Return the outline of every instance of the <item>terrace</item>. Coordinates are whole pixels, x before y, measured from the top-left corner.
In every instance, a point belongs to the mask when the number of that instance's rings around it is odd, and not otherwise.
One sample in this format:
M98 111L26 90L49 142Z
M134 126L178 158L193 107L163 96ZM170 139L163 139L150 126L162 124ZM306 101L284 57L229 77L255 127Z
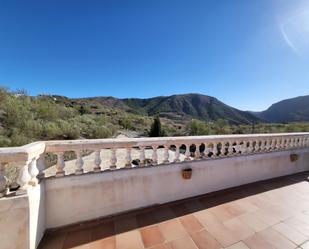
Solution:
M290 133L285 134L230 135L224 136L176 137L123 139L111 139L38 142L17 148L0 148L1 173L4 174L6 166L17 165L20 170L18 181L21 189L10 192L6 187L6 179L1 176L0 221L0 248L41 248L45 249L70 248L220 248L309 248L309 186L308 182L309 158L309 133ZM50 158L58 163L49 167L48 162Z

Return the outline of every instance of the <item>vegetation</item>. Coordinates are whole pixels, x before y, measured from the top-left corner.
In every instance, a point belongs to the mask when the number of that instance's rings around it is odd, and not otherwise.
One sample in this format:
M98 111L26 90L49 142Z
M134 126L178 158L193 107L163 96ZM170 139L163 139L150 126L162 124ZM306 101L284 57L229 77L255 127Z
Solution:
M154 118L153 125L152 123L151 128L149 134L150 137L160 137L164 136L164 132L161 127L161 123L160 120L159 115L156 115Z
M0 91L0 147L24 145L33 141L42 140L67 139L100 138L112 137L118 134L121 130L133 131L141 136L172 136L195 135L230 134L264 133L285 132L298 132L309 131L309 123L303 122L282 124L253 122L253 124L234 122L240 118L218 118L205 120L202 118L190 118L178 114L172 115L162 112L158 114L148 116L151 108L156 111L161 109L155 107L158 102L153 99L161 99L165 106L169 108L177 103L185 109L184 104L188 99L182 96L178 98L174 97L168 101L164 96L148 100L152 103L138 102L142 100L125 100L132 106L136 105L137 101L139 106L134 113L125 103L119 103L117 99L113 98L71 99L60 96L41 95L36 97L29 96L23 91L11 92L3 88ZM210 111L214 118L217 114ZM190 95L193 102L197 100ZM145 112L144 105L148 105ZM197 107L200 104L193 104ZM228 110L233 112L233 108ZM240 113L236 112L236 117Z
M243 134L266 133L273 133L296 132L309 132L309 123L307 122L289 123L285 124L265 123L261 123L250 125L243 124L241 125L231 125L225 120L220 119L214 122L206 122L193 119L187 125L186 130L188 135L208 135L231 134Z

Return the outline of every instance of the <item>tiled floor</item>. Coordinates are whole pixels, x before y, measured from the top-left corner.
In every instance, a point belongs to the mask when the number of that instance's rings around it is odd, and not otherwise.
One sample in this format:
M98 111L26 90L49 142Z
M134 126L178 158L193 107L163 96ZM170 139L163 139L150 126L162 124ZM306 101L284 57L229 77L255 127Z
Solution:
M237 189L224 191L211 195L201 196L165 205L145 209L114 217L92 221L76 226L71 226L54 231L45 236L40 247L42 249L64 249L68 248L91 249L140 249L144 248L159 249L216 249L220 248L239 249L283 249L298 248L309 249L309 172L273 180L244 186Z

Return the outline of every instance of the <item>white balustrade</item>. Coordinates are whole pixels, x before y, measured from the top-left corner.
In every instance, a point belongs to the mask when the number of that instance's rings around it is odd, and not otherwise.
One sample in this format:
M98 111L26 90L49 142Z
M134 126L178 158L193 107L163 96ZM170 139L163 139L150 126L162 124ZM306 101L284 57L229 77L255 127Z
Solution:
M185 159L183 160L187 161L190 161L191 160L190 157L190 144L185 144L186 149L185 152Z
M75 174L78 175L82 174L83 172L83 168L84 162L82 156L82 151L80 150L79 150L75 151L75 153L77 158L76 159L76 164L75 162L76 167Z
M56 171L56 175L54 176L59 177L61 177L65 175L65 170L64 172L65 164L63 156L65 154L62 152L58 152L57 154L56 152L57 158Z
M94 152L95 153L95 157L94 161L95 167L93 169L94 172L100 172L101 170L101 166L100 166L102 161L100 156L101 150L99 149Z
M180 158L179 160L180 157L180 145L179 144L175 144L175 148L176 146L175 151L175 157L174 162L177 162L175 163L180 162Z
M101 172L107 169L128 168L132 168L132 161L139 159L139 166L145 166L161 164L165 164L180 163L184 161L205 160L210 160L213 158L241 156L259 153L270 153L275 151L300 149L309 147L309 133L282 133L280 134L227 135L208 136L169 137L153 138L102 139L89 140L53 141L39 142L16 148L4 148L0 149L0 162L3 168L9 162L19 162L20 168L19 175L17 180L22 189L26 189L30 186L38 183L38 179L44 179L45 161L45 153L53 154L57 156L57 161L54 167L55 170L54 177L62 177L68 174L82 175L85 171ZM65 162L64 156L68 152L72 152L73 150L76 155L76 162L73 161L73 172L69 170L69 162ZM82 151L94 151L87 156L94 158L85 164L83 157ZM1 187L6 181L2 175L3 170L0 170ZM109 156L103 162L101 158L102 150L104 153L104 157ZM88 165L90 161L91 168L89 169ZM68 167L66 170L66 163L68 163Z
M140 156L139 160L140 158L140 162L139 166L145 166L145 158L146 160L145 155L145 147L144 146L140 146L139 148L140 152L139 158Z
M131 161L132 161L131 152L131 148L126 148L126 153L125 162L125 166L126 168L130 168L132 166Z
M158 163L158 159L157 150L158 146L154 145L155 146L152 146L153 153L152 154L152 164L155 165Z
M170 146L166 145L164 147L163 164L164 162L165 164L169 163L169 147Z
M115 148L111 148L111 152L110 165L110 169L116 169L117 165L116 167L117 159L116 154L116 150Z

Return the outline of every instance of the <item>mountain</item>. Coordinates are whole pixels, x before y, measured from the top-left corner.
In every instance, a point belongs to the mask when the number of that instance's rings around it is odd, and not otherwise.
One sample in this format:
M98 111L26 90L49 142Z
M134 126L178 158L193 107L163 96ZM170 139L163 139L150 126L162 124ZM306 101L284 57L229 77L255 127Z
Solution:
M162 96L145 99L131 98L123 99L119 99L111 97L97 97L77 99L79 101L86 101L124 110L129 112L147 115L152 115L159 114L162 116L173 119L184 119L195 118L203 120L212 121L220 119L228 120L232 124L250 124L254 122L258 122L259 118L248 112L242 111L227 105L215 98L210 96L199 94L180 94L182 95Z
M309 121L309 95L305 96L302 96L294 98L283 100L272 105L266 110L262 112L252 112L252 114L259 118L269 122L282 123L290 122L294 122Z

